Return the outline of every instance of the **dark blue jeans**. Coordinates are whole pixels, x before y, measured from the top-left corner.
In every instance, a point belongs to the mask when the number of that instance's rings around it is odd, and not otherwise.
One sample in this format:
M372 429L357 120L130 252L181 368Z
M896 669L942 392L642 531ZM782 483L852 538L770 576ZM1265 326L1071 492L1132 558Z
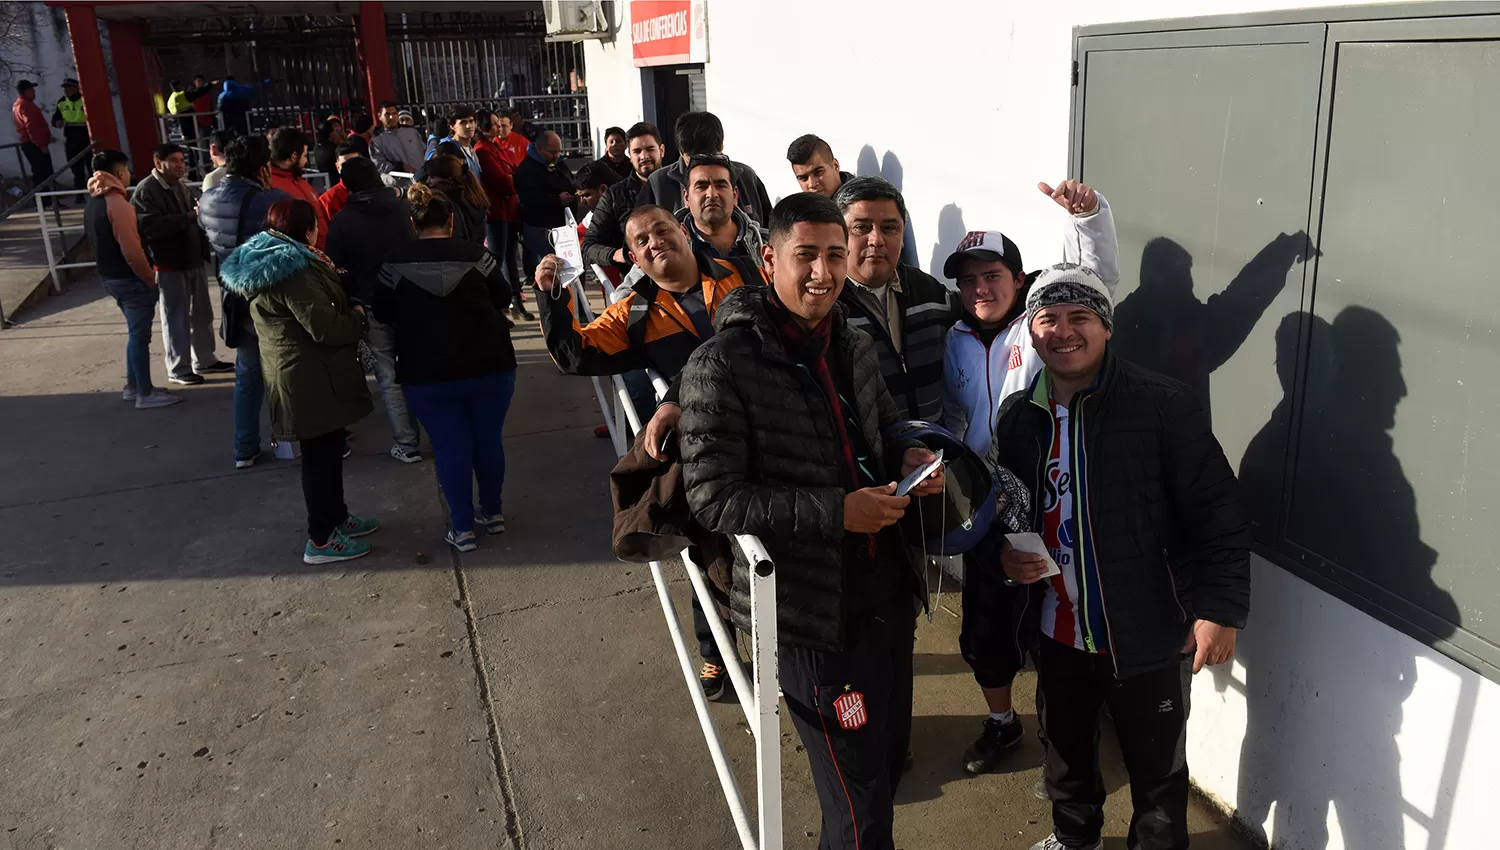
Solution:
M236 460L247 460L256 458L261 452L260 437L260 417L265 390L258 340L251 330L247 338L235 351L235 381L233 401L234 451Z
M149 395L155 390L151 382L149 346L158 297L158 290L137 278L133 277L120 279L104 279L103 284L109 294L113 297L127 321L128 335L126 354L126 386L135 390L138 396Z
M533 275L542 258L555 252L549 237L549 228L528 225L522 225L522 253L523 267L526 274Z
M503 275L512 288L511 305L518 309L524 309L522 294L522 279L516 266L516 259L518 251L518 241L517 225L502 221L487 222L487 247L500 265Z
M515 390L516 372L512 371L494 375L440 383L403 385L408 406L429 435L439 480L449 508L451 527L457 533L473 531L475 522L474 483L477 478L480 510L490 516L501 514L505 464L503 433L506 416Z

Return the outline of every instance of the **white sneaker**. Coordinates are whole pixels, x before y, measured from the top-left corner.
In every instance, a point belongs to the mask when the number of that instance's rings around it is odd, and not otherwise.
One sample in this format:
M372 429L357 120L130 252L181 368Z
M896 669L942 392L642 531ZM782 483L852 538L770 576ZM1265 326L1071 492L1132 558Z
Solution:
M134 402L137 398L137 393L135 388L131 387L124 387L122 394L122 400L126 402Z
M1032 846L1030 850L1102 850L1102 839L1087 845L1065 845L1053 834Z
M138 395L135 400L135 409L151 409L174 405L182 401L182 397L170 394L163 390L157 390L149 394L142 396Z

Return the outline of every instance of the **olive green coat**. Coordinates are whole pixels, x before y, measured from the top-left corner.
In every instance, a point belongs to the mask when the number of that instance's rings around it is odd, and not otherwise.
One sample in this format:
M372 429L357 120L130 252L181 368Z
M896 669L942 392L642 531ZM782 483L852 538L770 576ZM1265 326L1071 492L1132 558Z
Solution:
M346 427L370 413L373 407L364 371L357 354L357 344L367 331L367 318L349 307L341 281L332 268L305 246L272 232L261 232L236 249L220 268L222 284L250 301L250 311L258 338L273 436L280 441L314 438Z

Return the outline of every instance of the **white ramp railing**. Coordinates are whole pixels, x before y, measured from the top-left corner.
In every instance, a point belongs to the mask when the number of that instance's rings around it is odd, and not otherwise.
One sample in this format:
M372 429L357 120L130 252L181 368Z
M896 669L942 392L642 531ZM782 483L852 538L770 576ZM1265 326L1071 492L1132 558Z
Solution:
M716 614L717 606L702 568L695 563L686 549L680 555L697 600L703 608L731 682L755 740L757 811L756 829L752 831L742 795L700 685L660 561L649 564L672 643L743 850L782 850L779 679L777 660L776 581L774 564L760 540L752 535L734 535L734 544L749 564L752 656L749 675L740 659L738 645L732 633ZM627 431L639 433L644 427L621 376L611 376L613 393L607 393L599 377L593 377L594 388L618 457L624 455L630 446ZM570 289L582 325L594 319L581 278ZM648 372L658 399L667 391L667 384L660 376ZM611 301L615 293L606 275L596 266L594 272Z

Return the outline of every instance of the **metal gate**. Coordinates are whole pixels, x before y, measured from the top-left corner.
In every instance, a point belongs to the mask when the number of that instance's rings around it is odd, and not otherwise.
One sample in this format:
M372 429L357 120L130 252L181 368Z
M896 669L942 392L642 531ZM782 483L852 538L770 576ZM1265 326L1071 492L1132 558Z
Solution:
M441 117L451 106L462 105L493 109L514 108L523 112L531 125L559 133L566 156L592 156L581 43L547 43L544 17L538 9L509 9L498 12L412 12L387 14L387 33L392 71L399 100L415 110L426 110L428 118Z

